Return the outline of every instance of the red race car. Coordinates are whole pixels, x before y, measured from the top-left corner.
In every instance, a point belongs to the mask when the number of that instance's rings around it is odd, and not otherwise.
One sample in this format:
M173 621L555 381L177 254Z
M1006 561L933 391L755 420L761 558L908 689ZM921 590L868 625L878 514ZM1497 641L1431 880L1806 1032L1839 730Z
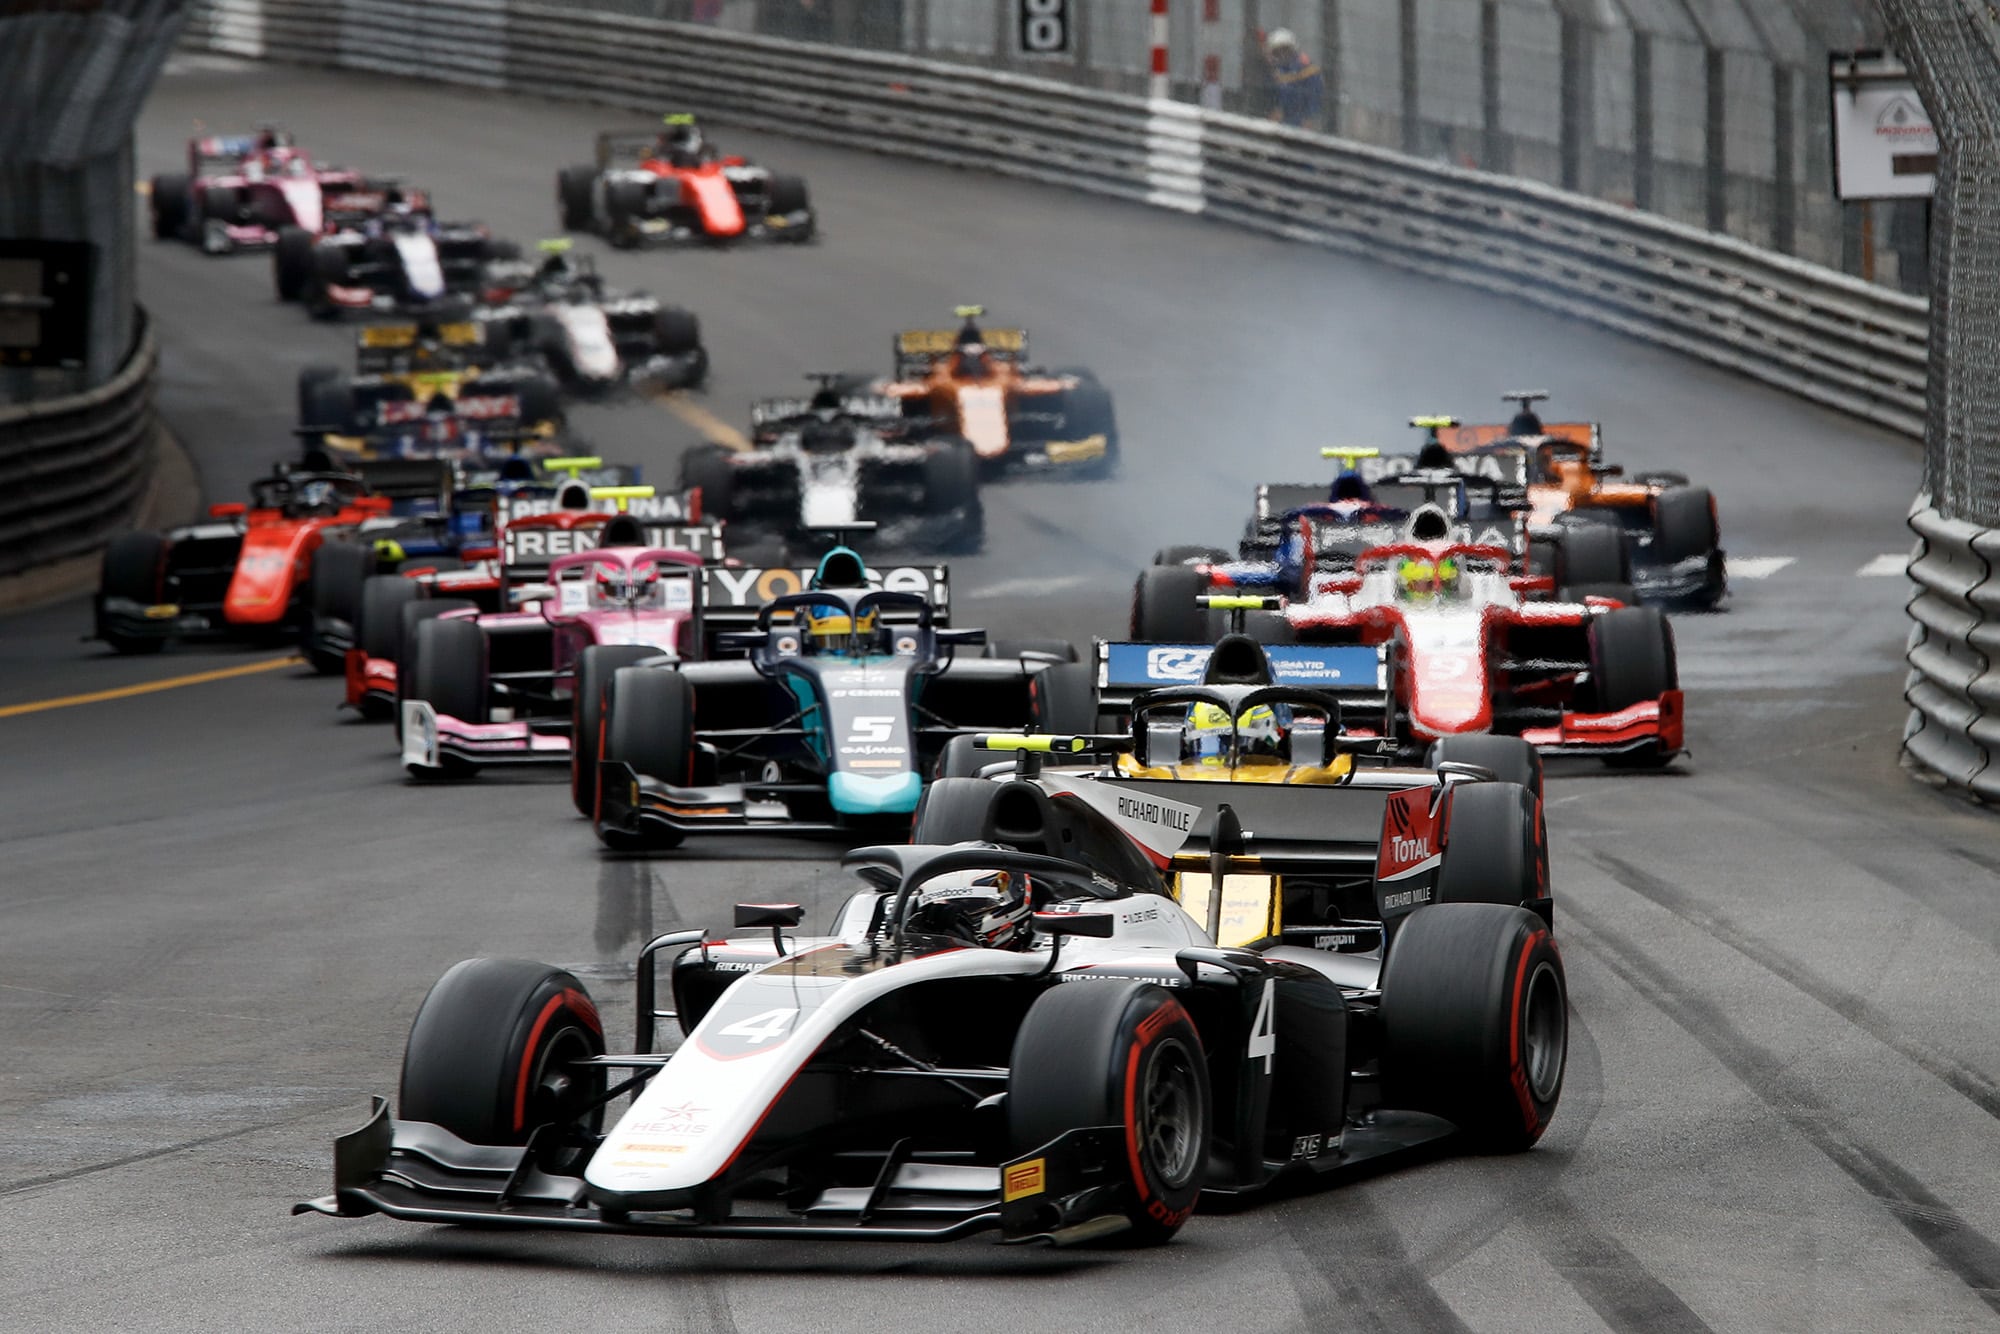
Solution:
M95 608L95 636L122 654L156 652L171 639L203 634L272 634L295 629L309 604L309 576L315 551L331 534L389 514L392 500L368 494L365 482L352 474L288 470L281 468L252 484L252 502L211 505L208 522L160 533L128 533L115 538L106 550Z
M556 190L560 223L565 230L594 232L622 247L689 241L725 242L745 237L803 242L811 239L817 223L804 180L796 176L775 173L737 156L722 156L705 141L691 114L665 116L665 129L659 133L606 132L597 137L596 164L561 169L557 175Z

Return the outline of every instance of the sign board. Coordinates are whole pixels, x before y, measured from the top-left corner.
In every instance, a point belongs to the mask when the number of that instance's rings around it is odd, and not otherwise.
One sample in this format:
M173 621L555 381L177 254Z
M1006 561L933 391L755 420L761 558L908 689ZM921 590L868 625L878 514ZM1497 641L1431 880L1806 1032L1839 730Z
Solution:
M90 275L94 246L82 241L0 240L0 366L81 369L88 354Z
M1932 196L1939 148L1936 132L1901 62L1880 52L1833 53L1829 57L1836 195L1842 200L1853 201Z
M1015 0L1017 7L1018 50L1024 56L1066 56L1072 53L1072 17L1070 0Z

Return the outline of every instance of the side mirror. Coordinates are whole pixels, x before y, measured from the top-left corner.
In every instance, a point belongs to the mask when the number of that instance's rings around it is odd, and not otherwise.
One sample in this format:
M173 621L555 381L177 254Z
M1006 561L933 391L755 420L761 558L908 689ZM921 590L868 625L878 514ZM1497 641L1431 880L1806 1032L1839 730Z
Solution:
M801 905L786 903L737 903L734 908L734 925L741 929L768 927L796 927L802 921L803 911Z
M1035 930L1053 936L1072 936L1107 939L1115 933L1115 916L1108 912L1037 912L1032 916Z
M1145 728L1143 762L1147 767L1163 767L1178 763L1181 757L1183 729L1179 722L1166 722L1149 720Z

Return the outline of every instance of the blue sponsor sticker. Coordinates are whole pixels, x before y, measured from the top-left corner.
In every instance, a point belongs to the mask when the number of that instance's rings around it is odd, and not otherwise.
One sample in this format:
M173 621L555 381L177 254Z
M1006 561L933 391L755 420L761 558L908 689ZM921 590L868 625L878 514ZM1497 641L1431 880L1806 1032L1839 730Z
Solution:
M1378 682L1379 650L1370 647L1293 645L1266 647L1277 684L1339 689L1375 689ZM1108 685L1113 689L1138 689L1199 683L1213 647L1205 644L1167 644L1113 643L1106 644Z

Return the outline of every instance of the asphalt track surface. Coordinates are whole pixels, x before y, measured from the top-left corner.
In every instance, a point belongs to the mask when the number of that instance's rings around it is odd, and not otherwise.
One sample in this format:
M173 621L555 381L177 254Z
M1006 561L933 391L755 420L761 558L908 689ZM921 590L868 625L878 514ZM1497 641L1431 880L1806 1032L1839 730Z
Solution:
M395 1082L407 1022L432 979L461 956L520 954L574 967L628 1033L630 950L653 931L721 921L735 899L798 893L818 918L845 892L828 844L718 842L648 860L602 856L553 775L417 790L403 784L386 731L336 713L334 686L286 665L165 691L25 712L9 707L268 661L282 646L193 647L134 662L78 642L88 611L79 601L0 622L0 1025L0 1325L10 1329L856 1329L1951 1330L2000 1324L2000 1027L1992 1003L2000 912L2000 830L1991 814L1914 784L1896 768L1905 581L1859 573L1908 545L1901 517L1919 470L1909 444L1635 344L1486 297L1180 217L779 138L730 134L727 142L809 176L826 228L815 247L623 256L586 242L613 281L680 297L702 313L717 372L703 404L737 422L750 395L791 390L801 370L883 367L891 329L943 320L964 300L1031 327L1041 358L1092 364L1118 396L1128 462L1116 482L993 487L988 554L954 563L958 623L1080 639L1119 629L1134 571L1162 541L1231 539L1254 479L1320 476L1322 442L1401 444L1412 411L1489 412L1503 388L1547 384L1564 414L1602 418L1627 464L1680 467L1715 487L1740 578L1725 612L1677 620L1694 756L1658 777L1560 765L1549 788L1560 933L1573 993L1573 1050L1562 1107L1543 1145L1523 1157L1445 1161L1234 1215L1201 1217L1156 1252L600 1239L287 1217L290 1203L329 1189L329 1142ZM220 129L279 119L323 155L428 182L445 210L528 240L551 228L550 174L630 115L313 72L181 59L161 82L139 128L140 171L170 168L197 117ZM343 356L347 337L273 301L266 262L142 242L141 277L165 347L162 409L194 455L210 498L232 498L287 445L296 365ZM653 403L583 409L599 448L665 476L699 432Z

